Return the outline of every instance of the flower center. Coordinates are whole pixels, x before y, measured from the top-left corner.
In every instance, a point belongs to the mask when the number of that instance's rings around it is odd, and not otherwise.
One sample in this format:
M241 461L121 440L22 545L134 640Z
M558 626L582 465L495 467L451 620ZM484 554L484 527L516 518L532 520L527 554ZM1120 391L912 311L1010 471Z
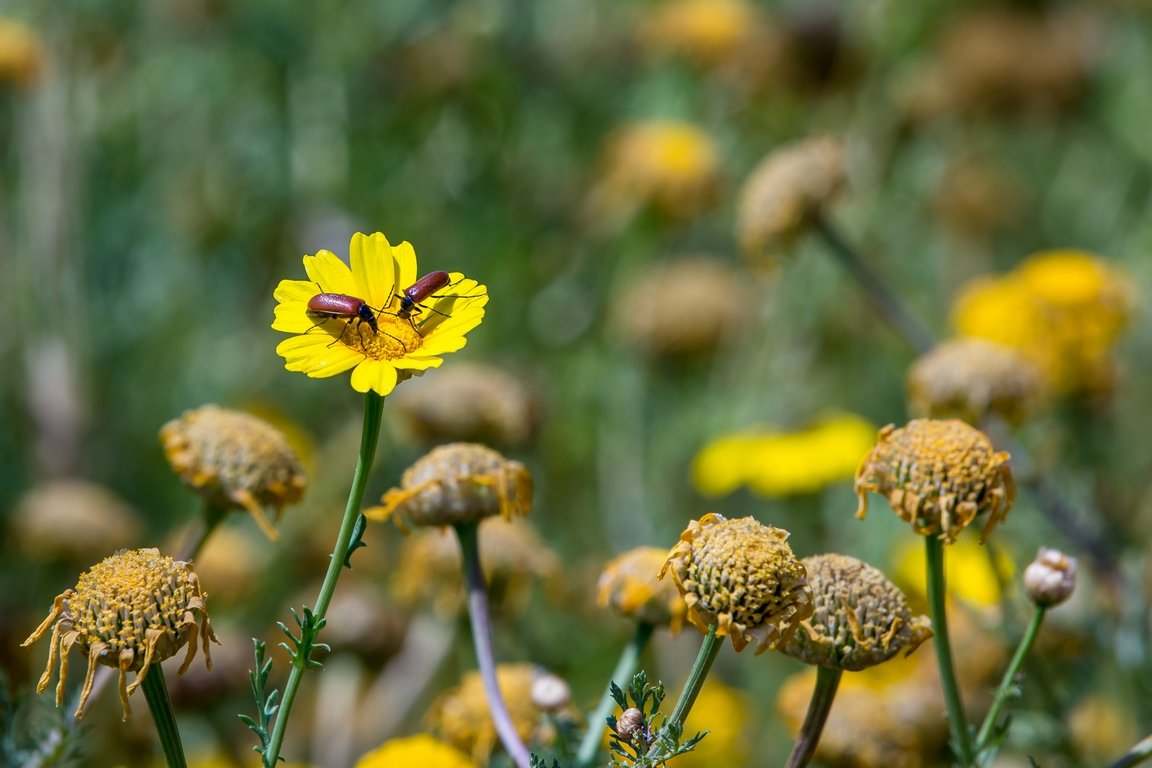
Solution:
M394 360L416 351L422 346L423 337L409 318L387 313L380 313L377 317L377 330L375 331L365 322L349 321L348 327L340 338L342 343L369 358L376 360Z

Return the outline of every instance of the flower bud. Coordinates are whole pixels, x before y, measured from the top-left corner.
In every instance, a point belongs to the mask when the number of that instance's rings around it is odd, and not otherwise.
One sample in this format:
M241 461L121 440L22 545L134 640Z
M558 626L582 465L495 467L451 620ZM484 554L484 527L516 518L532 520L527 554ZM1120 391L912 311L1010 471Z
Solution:
M1076 559L1068 556L1056 549L1041 547L1035 559L1025 570L1023 576L1025 590L1030 600L1039 607L1050 608L1065 602L1071 595L1074 590L1076 581Z

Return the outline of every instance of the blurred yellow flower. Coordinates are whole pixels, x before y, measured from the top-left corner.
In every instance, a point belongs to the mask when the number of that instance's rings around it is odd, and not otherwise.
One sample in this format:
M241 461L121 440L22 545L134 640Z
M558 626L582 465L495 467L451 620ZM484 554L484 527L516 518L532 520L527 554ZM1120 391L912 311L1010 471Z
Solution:
M429 735L422 734L409 737L392 739L387 741L380 747L362 756L355 764L355 768L411 768L415 766L422 768L474 768L476 764L463 753Z
M720 176L720 157L718 148L707 133L691 123L669 120L654 120L629 124L619 129L609 137L604 154L602 174L590 193L588 201L589 217L595 221L618 222L628 218L640 208L651 204L664 214L674 217L689 217L706 209L713 201Z
M1011 558L1002 548L988 549L972 538L964 537L951 546L945 559L945 578L949 595L977 607L990 608L998 606L1002 599L1001 583L1012 583L1015 569ZM922 597L927 595L927 590L923 547L918 540L904 540L892 556L894 579L905 589Z
M676 586L671 582L660 579L659 573L667 557L667 551L657 547L636 547L614 558L605 565L598 582L597 603L603 607L610 607L620 615L657 626L668 626L675 634L682 627L687 607Z
M12 19L0 18L0 85L7 81L23 87L34 85L44 69L45 55L41 41L30 27Z
M715 66L738 54L740 48L747 43L761 19L758 8L746 0L672 0L655 6L640 25L637 35L641 44L654 49L681 53L702 66Z
M693 485L702 495L713 497L731 493L743 485L761 496L774 497L818 491L833 483L852 478L861 459L873 445L876 429L870 422L851 414L839 414L828 417L806 429L790 432L750 432L721 437L705 446L695 457L692 468Z
M698 732L709 731L708 735L691 751L668 762L675 768L712 768L716 766L746 766L751 756L747 727L753 719L750 715L752 704L750 698L741 690L727 686L710 678L701 691L685 723L684 734L686 739Z
M1130 321L1133 309L1133 293L1127 277L1101 259L1087 252L1066 250L1036 253L1007 275L981 278L963 288L952 309L952 322L959 334L989 339L1020 350L1044 372L1053 387L1059 392L1108 391L1113 377L1111 351Z
M272 328L295 335L276 346L288 370L302 372L313 378L331 377L352 369L351 384L356 391L388 395L399 381L441 364L443 355L465 347L467 333L481 323L488 298L485 287L457 272L449 273L444 285L411 308L404 293L418 281L417 262L413 247L406 241L393 247L382 233L354 234L350 244L350 267L327 249L303 258L308 280L282 280L273 294L278 302ZM368 315L352 313L329 317L308 308L318 294L331 294L354 303L362 302Z

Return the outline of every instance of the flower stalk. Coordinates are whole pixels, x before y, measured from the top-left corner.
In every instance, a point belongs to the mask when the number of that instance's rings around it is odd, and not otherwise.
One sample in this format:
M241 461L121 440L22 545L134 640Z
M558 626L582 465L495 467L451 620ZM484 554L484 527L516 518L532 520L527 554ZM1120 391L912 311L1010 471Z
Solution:
M455 524L454 529L460 542L467 593L467 602L478 666L495 728L502 744L518 768L529 768L530 760L529 752L517 732L499 687L492 645L490 615L488 606L486 582L481 566L478 535L479 521Z
M803 768L808 765L814 754L834 700L842 674L842 670L821 666L816 666L817 674L816 683L804 721L786 765L790 768Z
M946 609L946 580L944 566L944 550L942 541L936 536L924 536L929 610L933 627L933 639L942 687L946 704L953 748L960 764L965 767L974 765L974 755L971 736L955 673L948 632Z
M985 764L992 756L991 752L985 755L985 751L995 742L997 733L1000 729L997 725L1001 714L1008 701L1016 695L1016 680L1024 660L1035 642L1046 612L1046 607L1035 606L1031 619L1024 635L1021 640L996 692L991 707L982 724L976 738L976 752L982 755L981 764Z
M669 716L667 723L672 724L683 725L703 686L711 667L723 644L723 638L717 635L717 623L713 622L704 636L699 652L688 678L677 702L672 712Z
M322 626L342 570L345 566L358 520L369 472L373 463L381 425L384 398L370 391L365 394L364 417L360 450L341 526L322 585L308 623L314 628L308 641L301 644L293 654L291 670L268 744L264 751L264 768L275 768L280 758L280 751L286 732L288 719L305 670L315 664L308 656L313 645L311 641ZM309 627L302 627L302 636L308 634Z
M576 768L589 768L599 753L605 723L615 707L615 701L608 686L598 705L587 720L587 727L578 750L575 764ZM641 621L637 625L633 638L623 650L611 675L611 681L622 689L626 689L629 682L639 666L639 658L655 630L655 626L647 622Z
M157 665L148 670L141 685L155 725L168 768L186 768L187 764L182 745L180 736L162 668Z

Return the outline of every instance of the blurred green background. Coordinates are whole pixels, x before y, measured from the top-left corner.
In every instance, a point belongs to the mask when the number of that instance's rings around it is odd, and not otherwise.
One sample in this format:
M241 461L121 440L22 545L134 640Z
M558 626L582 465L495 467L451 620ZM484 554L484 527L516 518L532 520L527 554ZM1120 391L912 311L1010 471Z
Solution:
M313 482L303 504L286 511L282 542L266 544L246 517L229 519L246 537L259 576L246 598L260 608L224 606L216 623L271 637L273 621L312 596L324 554L299 552L312 537L328 539L350 481L361 404L343 377L323 382L284 372L270 325L276 282L304 277L299 257L325 247L345 257L351 233L382 231L394 242L412 241L423 269L459 270L489 286L487 317L445 369L463 359L503 367L530 388L536 414L531 438L505 449L533 470L537 495L531 519L560 558L567 601L540 592L496 632L501 659L536 661L571 680L578 706L595 701L629 628L595 609L591 596L601 563L636 544L671 545L688 520L707 512L749 515L789 530L798 555L840 550L890 570L895 545L909 537L878 498L867 523L856 522L850 477L816 493L765 499L745 491L704 499L690 485L691 459L713 437L751 427L802 428L830 410L857 413L877 426L906 420L903 377L915 353L872 315L858 288L811 238L772 268L742 260L733 230L740 186L758 160L784 143L827 133L845 142L849 186L832 215L899 295L942 337L953 295L975 275L1006 272L1035 250L1076 247L1098 253L1129 275L1139 307L1152 280L1152 7L1140 1L984 3L896 0L740 3L704 2L674 24L670 0L416 1L14 0L0 10L26 37L0 26L0 526L7 532L29 490L61 478L84 478L110 489L139 515L132 546L166 545L196 517L198 504L168 469L156 435L163 423L205 402L254 411L302 436ZM1133 726L1105 752L1115 758L1152 725L1147 608L1152 506L1152 326L1139 310L1117 351L1118 380L1104 403L1051 407L1018 435L1090 528L1101 528L1134 586L1127 605L1106 613L1085 606L1068 623L1082 650L1075 667L1054 678L1046 716L1021 717L1016 754L1039 748L1084 697L1103 690ZM663 262L706 254L737 273L749 293L737 328L703 353L659 356L620 329L634 302L629 292ZM643 197L607 213L594 202L607 179L638 172L607 149L618 128L643 120L684 120L705 132L719 161L706 198L671 212ZM0 558L0 657L14 694L33 685L47 649L16 647L88 562L41 558L6 532ZM750 765L780 764L789 742L774 713L775 690L797 661L724 653L714 674L748 693ZM93 708L91 739L106 749L81 765L149 764L149 733L122 725L108 696ZM378 498L427 447L386 403L386 426L368 498ZM999 535L1019 571L1040 542L1069 547L1026 494ZM373 526L357 559L380 589L401 543L395 530ZM430 699L472 665L466 638L456 637L457 657L390 727L415 730ZM697 641L692 631L660 643L649 667L674 686L686 672ZM189 716L188 743L212 745L215 714ZM678 308L690 316L734 297L704 290ZM247 749L245 730L228 714L221 729ZM391 734L367 731L353 755ZM243 690L227 701L235 712L252 708ZM1077 763L1055 748L1048 765ZM1012 638L1020 622L997 628Z

